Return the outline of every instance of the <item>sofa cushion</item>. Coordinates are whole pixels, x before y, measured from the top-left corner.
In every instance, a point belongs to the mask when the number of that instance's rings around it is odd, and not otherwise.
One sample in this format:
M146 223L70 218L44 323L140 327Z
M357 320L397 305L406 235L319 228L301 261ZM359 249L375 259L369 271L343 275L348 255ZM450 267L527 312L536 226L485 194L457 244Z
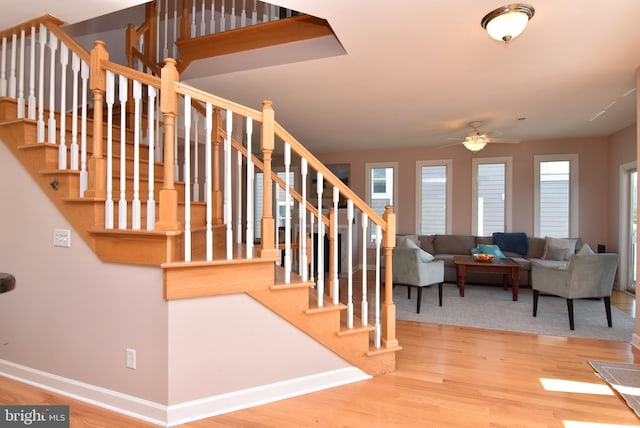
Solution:
M410 248L418 250L418 255L421 262L430 262L434 260L434 256L431 254L421 249L413 240L409 239L405 239L400 246L401 247L406 248Z
M446 254L469 255L472 248L475 248L475 237L472 235L435 235L434 240L434 254Z
M528 237L528 250L527 255L526 253L527 258L542 258L544 251L545 244L546 242L544 238L536 237Z
M476 246L483 244L489 245L493 245L494 243L493 238L490 236L476 236L475 238L475 242Z
M419 244L421 249L431 254L435 254L434 243L433 245L434 239L434 235L420 235L418 239Z
M589 245L590 244L586 243L577 251L576 250L576 255L591 255L595 254L595 253Z
M505 258L505 256L497 245L481 244L475 248L471 250L471 254L488 254L492 255L496 258Z
M418 236L416 235L396 235L396 246L402 246L402 245L406 239L410 240L414 242L414 243L418 243Z
M561 238L545 237L545 251L542 258L545 259L552 259L552 257L548 257L547 253L550 247L563 248L568 249L564 255L564 259L567 260L571 256L575 254L576 246L578 242L578 238Z
M558 261L565 260L568 250L567 248L559 247L551 245L546 245L544 254L542 258L546 260L554 260Z
M526 233L520 232L511 232L507 233L499 232L493 232L493 238L494 244L498 245L503 252L507 251L515 253L522 255L526 255L528 252L528 241Z

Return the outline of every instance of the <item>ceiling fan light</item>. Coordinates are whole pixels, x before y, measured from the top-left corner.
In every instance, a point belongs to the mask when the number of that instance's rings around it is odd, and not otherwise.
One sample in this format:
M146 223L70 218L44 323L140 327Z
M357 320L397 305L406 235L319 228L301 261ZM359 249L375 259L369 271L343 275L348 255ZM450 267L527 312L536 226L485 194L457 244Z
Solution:
M484 139L468 138L463 141L463 143L464 147L469 150L473 152L476 152L483 149L486 145L487 143Z
M482 27L486 29L488 33L493 39L507 43L512 39L516 37L523 32L528 22L534 14L535 10L532 6L524 4L511 4L494 10L483 17L481 23Z

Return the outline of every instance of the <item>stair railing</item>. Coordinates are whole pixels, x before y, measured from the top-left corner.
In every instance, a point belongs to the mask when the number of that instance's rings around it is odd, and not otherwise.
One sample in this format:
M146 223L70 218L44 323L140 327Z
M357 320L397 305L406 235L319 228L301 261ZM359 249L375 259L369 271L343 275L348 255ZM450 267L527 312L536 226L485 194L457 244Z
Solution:
M27 23L1 33L0 91L17 100L17 115L36 121L40 144L57 144L60 155L56 169L86 168L87 182L78 195L106 201L104 224L97 227L134 230L143 228L142 206L146 204L146 230L150 232L185 234L185 244L192 224L188 212L191 208L193 165L204 164L206 220L196 227L205 229L205 244L190 242L193 248L206 247L206 260L213 260L213 229L222 227L222 245L225 259L238 257L234 251L244 238L247 248L253 245L252 227L260 230L257 257L276 258L282 249L286 283L291 279L294 236L298 236L297 271L301 278L315 281L315 305L322 307L328 294L331 304L346 303L348 314L347 328L354 328L353 320L357 307L354 297L352 262L347 263L347 293L341 299L338 266L338 203L340 196L347 199L347 249L353 246L355 210L361 211L362 296L359 307L362 324L369 325L369 307L373 307L374 342L378 346L397 346L392 287L386 287L382 304L380 256L383 250L386 264L385 283L391 284L391 252L395 244L395 216L389 206L381 218L277 122L270 102L265 101L260 112L181 84L174 60L166 60L160 78L110 62L104 43L98 41L89 55L60 29L55 19L48 18ZM367 258L371 236L375 251L375 302L368 302ZM191 123L204 125L193 134L195 139L204 130L206 161L196 160L199 147L191 154ZM163 169L161 190L155 188L155 161L158 150L162 152ZM261 196L255 197L255 189L244 184L252 181L255 166L262 169ZM88 105L93 102L93 145L86 148ZM66 148L67 105L71 105L72 145ZM148 188L143 188L145 168L140 153L148 150ZM116 206L113 186L116 175L120 176L120 197ZM205 104L205 115L192 114L191 103ZM252 216L254 199L262 204L258 223ZM131 124L125 120L130 95L134 100ZM77 149L77 125L82 128L82 150ZM114 121L114 107L120 105L120 128ZM274 158L285 174L282 180L274 171ZM272 197L284 188L284 203ZM259 133L260 149L255 151L254 139ZM72 51L72 67L69 73L67 56ZM184 207L179 215L179 202L183 197ZM245 189L243 199L233 197ZM291 223L297 208L298 222ZM305 249L308 235L313 244ZM182 171L177 167L180 157L183 162ZM324 259L325 249L330 257L327 264ZM280 241L280 228L281 223L284 241ZM68 151L72 165L66 164ZM317 206L312 208L312 199L317 199ZM175 261L177 256L172 254L168 261ZM253 250L242 256L253 257ZM83 119L77 118L81 106ZM327 235L328 249L323 245ZM88 82L92 93L85 90ZM29 48L21 48L29 40ZM30 83L25 89L26 76ZM241 172L247 173L243 182Z
M89 52L59 28L62 21L49 15L45 15L0 32L2 47L0 54L0 96L6 96L16 100L18 120L24 118L37 122L37 143L42 144L53 144L58 146L58 158L56 163L52 163L47 166L53 169L79 171L79 182L78 195L83 196L88 186L87 153L87 126L88 108L92 100L88 90L89 68Z
M145 22L136 29L132 24L128 27L126 44L128 63L130 67L143 71L170 57L179 58L175 42L224 32L272 21L296 15L297 12L257 0L231 0L231 7L225 10L225 6L230 4L228 0L184 0L180 2L176 0L155 0L145 5Z

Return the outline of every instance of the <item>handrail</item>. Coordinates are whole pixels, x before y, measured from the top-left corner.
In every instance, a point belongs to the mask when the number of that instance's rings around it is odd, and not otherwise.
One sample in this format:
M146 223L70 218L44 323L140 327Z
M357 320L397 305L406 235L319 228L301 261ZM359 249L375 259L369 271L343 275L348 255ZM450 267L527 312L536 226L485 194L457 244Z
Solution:
M29 20L22 23L6 29L0 31L0 38L8 37L15 33L18 34L22 31L28 32L32 27L38 28L40 24L51 24L51 27L59 26L63 24L63 21L51 15L47 14L40 17ZM47 28L51 29L50 27Z
M306 159L310 166L317 171L322 173L324 178L334 186L338 187L340 191L344 196L353 201L355 206L363 212L367 214L372 221L380 226L385 232L387 229L387 222L381 217L371 208L356 194L340 180L322 163L302 145L302 144L276 121L275 126L276 135L291 145L291 149Z
M242 153L245 158L247 157L247 151L246 147L242 146L236 139L232 138L232 146L238 151ZM285 181L278 176L276 172L272 171L271 176L272 176L272 180L276 182L281 188L285 189L286 187ZM318 215L318 209L314 206L308 201L306 201L306 209L317 217ZM264 170L264 166L262 162L258 158L258 157L252 154L252 162L262 171ZM290 189L290 194L298 203L302 203L302 196L298 192L293 189ZM329 218L322 214L322 220L328 227L330 224Z
M261 122L263 121L263 114L259 111L211 94L181 82L175 82L175 89L178 94L191 96L194 99L210 103L224 109L228 109L247 117L250 117L254 120Z
M79 58L85 62L90 62L90 52L87 50L74 39L67 34L55 21L47 20L41 23L63 43L75 53Z

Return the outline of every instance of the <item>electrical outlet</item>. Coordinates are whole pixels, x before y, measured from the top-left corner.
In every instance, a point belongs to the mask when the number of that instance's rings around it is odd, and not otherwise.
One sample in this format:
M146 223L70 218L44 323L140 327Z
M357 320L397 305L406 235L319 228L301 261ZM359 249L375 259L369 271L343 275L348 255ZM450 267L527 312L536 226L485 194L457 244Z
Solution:
M70 248L70 236L71 238L70 230L64 229L54 229L53 245L57 247L63 247Z
M126 351L126 367L132 369L136 369L136 350L134 349L127 348Z

